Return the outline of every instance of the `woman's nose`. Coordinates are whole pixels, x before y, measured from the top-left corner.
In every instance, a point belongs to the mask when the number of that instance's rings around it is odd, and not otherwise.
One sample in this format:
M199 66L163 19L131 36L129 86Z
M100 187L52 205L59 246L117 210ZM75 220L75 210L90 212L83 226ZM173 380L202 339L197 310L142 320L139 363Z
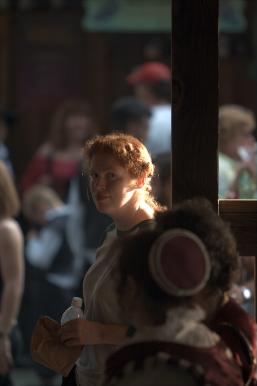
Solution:
M97 182L96 183L96 188L97 190L101 190L101 191L105 189L106 187L105 179L103 177L99 177Z

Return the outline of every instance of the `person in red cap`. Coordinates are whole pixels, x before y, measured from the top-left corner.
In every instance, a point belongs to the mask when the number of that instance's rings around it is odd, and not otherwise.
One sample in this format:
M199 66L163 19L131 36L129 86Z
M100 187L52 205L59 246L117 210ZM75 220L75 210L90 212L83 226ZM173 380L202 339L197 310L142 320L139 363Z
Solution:
M160 62L147 62L138 67L127 76L127 83L133 87L134 91L135 97L150 106L152 114L146 146L153 156L166 152L171 150L171 72L170 67Z
M147 231L120 240L117 246L120 250L118 270L120 277L118 290L123 315L131 324L131 338L126 344L107 359L106 368L106 378L104 386L157 386L176 386L180 385L195 386L242 386L243 382L240 370L233 358L231 352L220 339L218 335L210 330L203 322L205 315L204 311L195 301L197 295L206 285L210 277L212 268L209 254L205 246L198 236L192 232L179 228L164 232L160 231Z

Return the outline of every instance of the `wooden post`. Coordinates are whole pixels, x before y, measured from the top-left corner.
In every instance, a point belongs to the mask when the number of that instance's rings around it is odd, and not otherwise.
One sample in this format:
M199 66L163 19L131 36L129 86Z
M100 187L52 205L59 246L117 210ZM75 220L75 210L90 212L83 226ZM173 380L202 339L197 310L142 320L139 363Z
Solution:
M218 185L217 180L217 156L218 134L217 126L218 112L218 0L172 0L172 65L173 83L172 87L173 95L172 146L172 202L175 203L196 196L203 196L210 200L217 210Z

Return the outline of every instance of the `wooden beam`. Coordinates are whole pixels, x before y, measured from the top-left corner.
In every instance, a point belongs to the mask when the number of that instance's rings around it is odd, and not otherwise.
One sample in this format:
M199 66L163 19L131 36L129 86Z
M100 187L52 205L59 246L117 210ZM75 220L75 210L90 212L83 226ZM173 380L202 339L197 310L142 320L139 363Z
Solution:
M172 65L173 83L172 87L173 95L172 146L172 202L176 203L195 196L203 196L210 200L216 209L218 193L217 188L217 157L218 135L217 125L218 109L218 0L172 0Z
M230 224L232 231L236 238L239 252L241 256L257 256L257 200L219 200L219 213L222 219Z

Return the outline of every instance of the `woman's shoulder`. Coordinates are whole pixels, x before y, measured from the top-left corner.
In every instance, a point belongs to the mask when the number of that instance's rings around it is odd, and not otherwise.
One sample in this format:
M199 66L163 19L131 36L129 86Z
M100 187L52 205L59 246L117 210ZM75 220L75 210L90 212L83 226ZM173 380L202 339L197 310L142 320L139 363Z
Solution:
M21 229L17 221L11 218L6 218L8 219L2 219L0 222L0 238L1 240L5 240L7 241L14 238L21 237L22 233Z
M114 239L117 234L117 230L116 227L114 223L112 223L108 225L104 231L102 238L100 242L100 247L103 246L110 237Z

